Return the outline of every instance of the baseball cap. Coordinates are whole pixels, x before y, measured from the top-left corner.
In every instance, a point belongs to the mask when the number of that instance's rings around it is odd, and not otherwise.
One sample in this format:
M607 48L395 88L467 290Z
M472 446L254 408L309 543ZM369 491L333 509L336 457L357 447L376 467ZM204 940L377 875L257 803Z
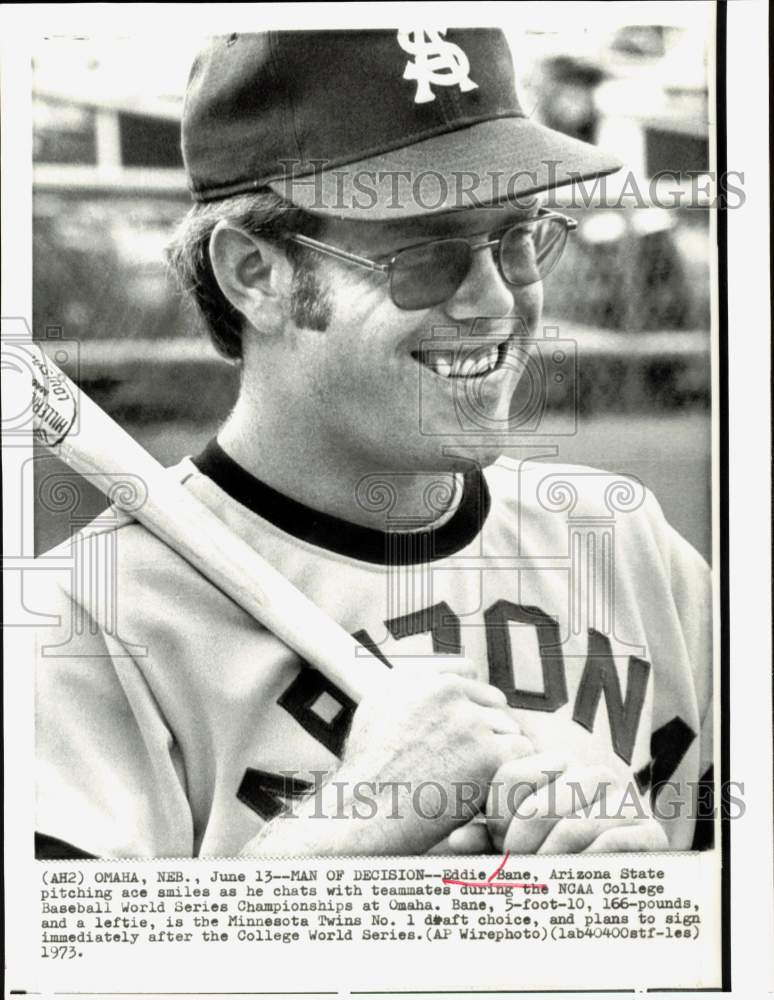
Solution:
M182 115L182 149L190 190L195 201L209 201L268 187L296 205L314 213L352 219L382 220L512 201L580 179L593 179L620 169L621 162L601 150L528 119L516 95L511 52L501 30L483 29L282 31L216 37L197 57L190 74Z

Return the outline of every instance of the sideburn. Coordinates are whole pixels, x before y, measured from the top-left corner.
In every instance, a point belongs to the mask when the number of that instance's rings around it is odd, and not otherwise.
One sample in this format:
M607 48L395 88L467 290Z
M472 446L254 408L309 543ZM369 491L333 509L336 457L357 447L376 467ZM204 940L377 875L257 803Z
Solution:
M291 286L291 317L296 326L323 333L328 329L332 316L332 304L329 293L322 286L316 267L309 260L295 259Z

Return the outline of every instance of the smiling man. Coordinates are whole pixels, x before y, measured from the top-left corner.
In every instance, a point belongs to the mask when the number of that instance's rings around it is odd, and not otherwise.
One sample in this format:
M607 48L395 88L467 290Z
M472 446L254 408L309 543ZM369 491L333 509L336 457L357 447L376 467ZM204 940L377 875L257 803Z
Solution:
M191 72L183 117L183 151L195 204L175 238L169 257L185 288L193 294L218 349L241 366L240 397L216 440L175 472L195 494L393 670L359 706L293 654L137 523L110 529L117 556L116 620L108 628L92 604L94 561L85 561L81 586L51 595L63 623L86 611L93 626L75 639L47 634L38 667L39 854L110 856L412 854L435 850L547 851L688 849L695 843L697 784L711 766L711 694L706 565L666 523L653 497L626 477L531 461L510 424L511 397L527 374L530 342L540 335L542 281L556 264L576 223L542 207L536 195L558 185L611 173L620 164L600 151L529 121L515 98L511 53L499 31L411 31L280 33L219 37L199 56ZM106 532L95 528L85 544L99 546Z

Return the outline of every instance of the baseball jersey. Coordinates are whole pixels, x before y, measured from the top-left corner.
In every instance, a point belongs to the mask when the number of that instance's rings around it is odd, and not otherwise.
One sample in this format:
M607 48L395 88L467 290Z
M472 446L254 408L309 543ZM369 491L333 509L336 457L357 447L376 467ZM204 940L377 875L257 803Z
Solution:
M526 732L541 749L558 748L570 762L606 765L655 803L673 849L688 850L694 840L696 785L712 766L712 699L709 571L702 558L667 523L655 498L634 479L587 468L505 458L483 472L474 466L461 479L461 495L453 514L427 528L397 522L384 532L343 522L282 496L244 471L213 441L203 453L169 471L364 646L390 663L418 655L416 670L433 655L461 653L475 663L479 678L501 688ZM232 857L294 798L337 767L356 705L342 691L298 657L138 522L110 511L56 550L63 570L49 572L47 612L57 624L37 632L37 828L45 845L65 844L99 857ZM372 489L367 502L389 504L388 490Z

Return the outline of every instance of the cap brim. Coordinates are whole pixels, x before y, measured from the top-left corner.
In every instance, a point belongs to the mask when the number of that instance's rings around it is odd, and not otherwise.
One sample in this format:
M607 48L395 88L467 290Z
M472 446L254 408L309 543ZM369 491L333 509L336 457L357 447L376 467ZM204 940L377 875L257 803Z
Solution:
M590 180L620 170L622 162L592 145L567 136L525 118L503 117L432 137L415 144L316 174L283 177L269 182L271 188L287 200L311 212L345 219L382 220L405 218L437 212L508 203L525 204L530 195L581 180Z

